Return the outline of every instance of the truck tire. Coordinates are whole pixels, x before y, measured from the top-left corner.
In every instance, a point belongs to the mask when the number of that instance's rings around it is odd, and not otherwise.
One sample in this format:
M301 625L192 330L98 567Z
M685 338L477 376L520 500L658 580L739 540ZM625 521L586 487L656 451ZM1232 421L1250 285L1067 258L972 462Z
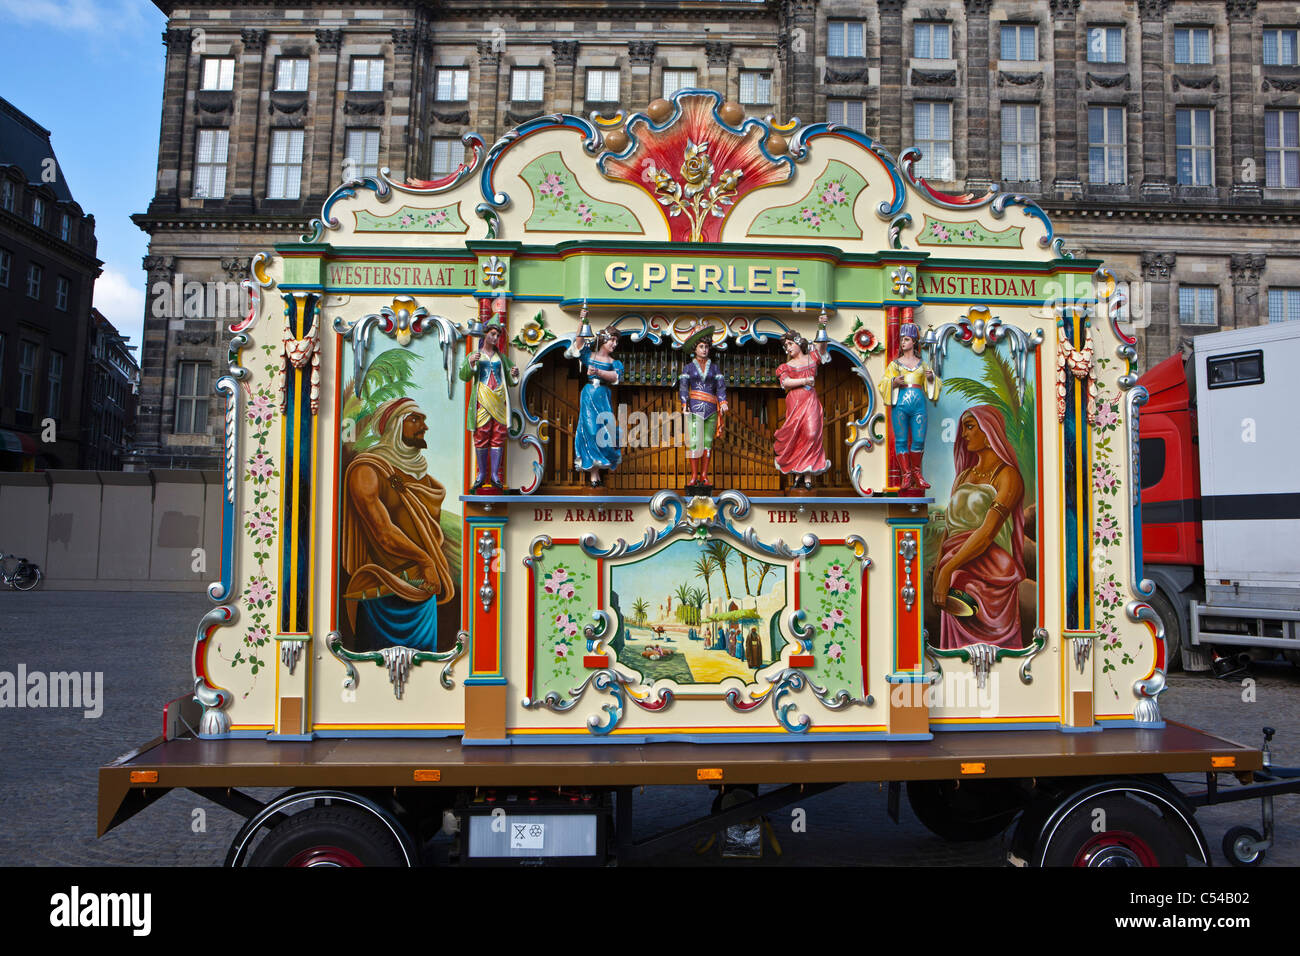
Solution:
M373 815L357 808L345 806L319 806L302 811L270 830L252 855L250 865L254 867L294 867L327 866L352 867L405 865L405 857L390 831Z
M906 786L908 802L919 821L931 832L949 842L971 842L989 839L1004 831L1024 805L1026 799L1016 780L973 780L909 781Z
M1041 849L1042 866L1117 867L1185 866L1188 857L1164 816L1144 803L1125 795L1109 794L1084 801L1066 815L1047 837L1047 845Z
M1182 629L1180 619L1173 605L1158 586L1147 600L1165 626L1166 673L1182 671Z

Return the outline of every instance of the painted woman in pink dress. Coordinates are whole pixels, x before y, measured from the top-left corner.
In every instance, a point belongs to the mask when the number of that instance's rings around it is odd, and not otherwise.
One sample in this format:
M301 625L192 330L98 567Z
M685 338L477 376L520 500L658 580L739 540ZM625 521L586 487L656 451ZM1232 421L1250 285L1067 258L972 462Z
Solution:
M777 376L781 387L786 390L786 418L774 435L775 464L780 473L794 476L794 483L797 488L801 476L807 488L813 488L813 476L827 470L831 464L824 454L824 412L815 389L816 374L821 361L821 350L794 331L787 331L782 337L782 343L790 361L777 367Z
M939 649L951 649L979 643L1017 650L1024 646L1017 587L1025 579L1023 485L1018 460L1008 440L1003 415L992 406L980 405L968 409L961 415L954 452L956 473L945 515L946 529L935 570L933 596L941 618Z

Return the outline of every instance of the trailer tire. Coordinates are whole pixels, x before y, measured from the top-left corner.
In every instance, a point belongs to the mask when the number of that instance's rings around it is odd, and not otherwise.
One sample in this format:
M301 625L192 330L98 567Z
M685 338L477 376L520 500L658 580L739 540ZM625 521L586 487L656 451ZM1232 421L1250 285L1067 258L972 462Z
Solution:
M1225 833L1222 843L1224 855L1233 867L1256 867L1262 862L1266 854L1263 849L1250 850L1248 846L1262 841L1261 835L1251 827L1243 826L1234 826Z
M1158 586L1149 597L1148 602L1164 624L1165 635L1166 663L1165 669L1167 673L1182 671L1182 628L1180 619L1172 603Z
M341 806L322 806L304 810L269 831L251 857L250 867L269 867L345 866L349 867L402 866L406 864L405 856L389 830L372 814L353 807Z
M1016 780L969 780L909 781L906 786L908 802L919 821L931 832L949 842L973 842L989 839L1004 831L1024 805L1025 799Z
M1130 796L1111 794L1086 800L1071 809L1047 837L1047 844L1041 851L1042 866L1118 867L1186 866L1186 853L1164 816Z

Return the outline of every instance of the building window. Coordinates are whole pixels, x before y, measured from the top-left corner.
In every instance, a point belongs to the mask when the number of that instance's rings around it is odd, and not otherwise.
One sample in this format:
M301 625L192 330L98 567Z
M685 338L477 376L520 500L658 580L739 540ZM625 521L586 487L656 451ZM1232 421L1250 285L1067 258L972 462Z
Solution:
M15 187L13 181L6 178L0 179L0 207L7 211L13 212L15 204Z
M1300 288L1269 288L1268 315L1270 323L1300 320Z
M1297 29L1269 29L1263 31L1263 65L1269 66L1274 65L1294 66L1300 64L1300 59L1297 54L1298 40L1300 33Z
M586 101L596 103L616 103L619 98L619 84L620 74L617 69L588 69L587 78Z
M695 88L697 84L697 72L692 69L664 69L662 80L662 96L666 98L670 97L679 90ZM740 102L745 103L746 101L742 92ZM742 73L742 91L744 82Z
M1181 285L1179 289L1179 322L1185 325L1217 325L1217 286L1197 286Z
M8 288L10 284L10 279L12 263L12 254L6 250L0 249L0 287Z
M1039 136L1038 109L1036 105L1016 104L1004 104L1001 109L1002 159L1002 179L1011 181L1034 182L1039 181Z
M302 92L308 90L308 80L309 60L304 58L279 58L277 62L277 69L275 91Z
M1006 24L1001 27L1001 40L1000 59L1008 61L1037 61L1036 25Z
M34 409L34 396L35 372L37 365L38 349L35 344L24 341L21 345L18 373L18 396L17 409L21 412L31 413Z
M913 57L920 59L949 59L951 55L951 26L945 23L919 23L913 23Z
M444 176L454 171L464 158L464 148L459 139L438 137L431 140L431 151L432 155L431 172L435 177Z
M462 102L468 100L469 69L463 69L441 68L436 71L435 89L435 98L439 101Z
M929 102L919 101L914 103L914 141L923 154L917 172L920 177L941 180L951 180L955 178L952 154L952 104L947 102Z
M177 392L174 431L180 434L192 434L205 432L210 388L209 383L210 367L208 363L194 362L181 362L178 369Z
M1124 27L1094 27L1089 30L1087 58L1088 62L1099 63L1121 63L1125 62L1124 51Z
M382 92L384 81L384 57L369 57L353 56L350 61L351 69L350 90L360 92Z
M1125 109L1121 107L1090 107L1088 112L1089 130L1089 181L1094 184L1125 184L1127 179L1126 168Z
M34 299L39 299L41 293L42 269L38 264L29 264L27 272L27 296Z
M31 222L39 228L44 226L45 214L45 202L43 198L36 196L33 199Z
M60 230L60 239L65 242L70 242L72 233L71 224L71 218L67 213L61 215Z
M48 359L47 378L46 413L48 417L57 419L61 417L62 405L62 390L63 354L51 352Z
M233 58L219 57L205 57L202 61L201 91L229 91L233 89L233 76L235 62Z
M229 131L224 129L204 129L198 131L195 158L193 197L205 199L220 199L224 197L227 168Z
M1265 115L1266 151L1266 186L1273 188L1300 188L1300 110L1266 110Z
M769 71L747 70L741 70L739 77L740 104L745 105L767 105L772 103L772 75Z
M354 130L347 130L345 154L345 162L353 166L352 176L374 178L378 177L380 131L376 130Z
M511 85L511 99L515 102L542 102L544 95L544 70L540 69L529 68L512 70Z
M1177 180L1179 185L1210 186L1214 185L1213 132L1212 127L1213 111L1209 109L1177 109L1176 114L1176 146Z
M861 132L865 132L865 101L850 99L827 100L827 122L833 125L842 125Z
M300 195L304 132L300 130L273 130L271 138L270 165L268 184L268 199L298 199Z
M1212 63L1211 44L1211 28L1177 28L1174 32L1174 63L1179 64L1208 64Z
M827 55L833 57L865 58L865 23L860 21L830 20L828 24Z
M61 311L68 311L69 305L70 282L66 277L60 276L56 278L56 295L55 308Z

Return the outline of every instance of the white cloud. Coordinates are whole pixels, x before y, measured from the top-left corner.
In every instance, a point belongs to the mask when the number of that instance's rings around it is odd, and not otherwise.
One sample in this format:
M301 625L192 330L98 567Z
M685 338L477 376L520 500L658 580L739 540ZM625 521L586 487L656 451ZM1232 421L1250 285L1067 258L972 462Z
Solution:
M88 31L115 33L141 19L140 8L127 0L0 0L0 20L10 19L25 24L33 24L59 30Z
M105 266L101 275L96 281L94 291L94 306L125 336L136 346L141 345L145 299L145 288L142 274L137 280L115 269Z

